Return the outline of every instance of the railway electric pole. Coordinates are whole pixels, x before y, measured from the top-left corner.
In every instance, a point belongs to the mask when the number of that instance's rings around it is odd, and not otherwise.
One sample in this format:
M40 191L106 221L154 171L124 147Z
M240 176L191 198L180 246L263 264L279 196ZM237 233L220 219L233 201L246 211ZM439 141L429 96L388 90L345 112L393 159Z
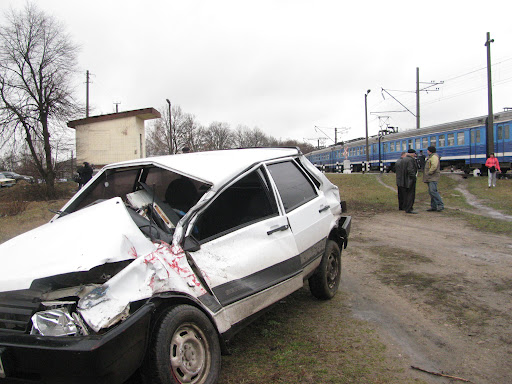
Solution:
M365 127L366 139L365 143L366 151L366 163L369 164L369 151L368 132L368 122L367 103L367 97L368 95L371 91L369 88L365 94Z
M90 81L89 74L89 70L87 70L86 73L86 118L90 117L89 116L89 85Z
M491 33L487 32L487 37L485 45L487 48L487 66L488 88L488 113L486 135L486 157L490 157L490 153L494 153L494 139L493 128L494 124L493 119L492 93L492 88L491 65L491 59L490 44L494 42L494 39L490 39L490 34Z
M420 127L420 98L419 79L419 67L417 67L416 70L416 128L419 129Z

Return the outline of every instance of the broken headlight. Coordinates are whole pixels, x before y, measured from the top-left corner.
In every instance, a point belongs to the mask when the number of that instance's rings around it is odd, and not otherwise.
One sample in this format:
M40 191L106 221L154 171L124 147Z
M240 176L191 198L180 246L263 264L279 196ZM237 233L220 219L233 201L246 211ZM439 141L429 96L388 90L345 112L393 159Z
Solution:
M71 313L69 307L75 304L74 302L48 302L42 304L49 309L35 313L32 317L32 325L31 334L35 335L50 336L80 336L89 334L88 330L80 316L76 312Z

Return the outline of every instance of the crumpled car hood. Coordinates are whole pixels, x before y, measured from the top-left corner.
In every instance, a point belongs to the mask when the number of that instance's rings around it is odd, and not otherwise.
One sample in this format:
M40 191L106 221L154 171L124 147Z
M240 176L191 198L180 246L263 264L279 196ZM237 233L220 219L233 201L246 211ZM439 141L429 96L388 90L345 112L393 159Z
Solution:
M155 245L142 234L131 218L120 198L113 198L65 216L14 238L0 245L0 292L13 290L28 289L33 280L66 273L87 271L94 267L107 263L133 259L154 251Z

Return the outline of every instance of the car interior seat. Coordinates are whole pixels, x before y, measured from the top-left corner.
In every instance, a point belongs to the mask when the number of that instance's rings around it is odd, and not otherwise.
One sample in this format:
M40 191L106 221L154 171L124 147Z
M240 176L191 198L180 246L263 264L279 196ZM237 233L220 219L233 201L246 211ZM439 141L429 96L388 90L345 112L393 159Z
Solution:
M172 208L177 209L185 213L197 202L198 197L198 193L196 188L193 182L189 178L184 177L177 179L173 180L168 186L165 195L165 200Z

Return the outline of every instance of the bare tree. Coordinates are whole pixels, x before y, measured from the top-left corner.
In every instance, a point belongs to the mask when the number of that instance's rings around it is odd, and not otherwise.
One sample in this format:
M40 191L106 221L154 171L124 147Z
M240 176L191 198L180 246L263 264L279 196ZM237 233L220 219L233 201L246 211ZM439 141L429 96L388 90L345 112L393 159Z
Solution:
M194 115L188 113L184 113L179 105L172 106L171 116L172 118L172 132L169 131L169 111L167 106L161 108L161 113L162 117L156 121L152 127L148 131L146 139L147 153L150 155L159 155L172 154L181 151L184 147L188 147L192 151L196 151L200 149L199 140L199 126Z
M72 79L76 72L76 58L79 48L71 42L71 38L64 32L63 26L52 17L39 10L35 5L28 3L20 13L12 9L6 15L6 24L0 27L0 133L4 139L16 140L23 136L38 172L48 185L48 195L55 194L55 162L51 136L58 133L54 128L61 122L66 121L77 115L79 108L73 97Z
M214 150L227 149L232 148L233 141L232 138L232 134L229 126L227 123L217 122L213 122L207 128L202 130L203 144L203 150Z

